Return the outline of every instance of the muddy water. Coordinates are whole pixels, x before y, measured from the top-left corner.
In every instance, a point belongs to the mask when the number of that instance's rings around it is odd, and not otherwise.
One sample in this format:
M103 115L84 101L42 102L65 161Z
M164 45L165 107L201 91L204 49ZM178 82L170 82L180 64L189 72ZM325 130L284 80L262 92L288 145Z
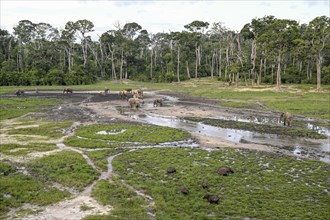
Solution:
M223 128L206 125L200 122L193 122L181 119L181 118L170 116L159 115L140 110L136 111L133 111L127 108L119 108L120 113L134 119L156 125L165 126L182 129L189 132L221 140L227 140L236 143L252 143L266 145L288 150L297 155L306 155L313 154L310 156L315 156L326 162L330 162L330 156L325 154L326 152L330 152L330 147L329 138L326 143L302 138L294 138L286 136L282 136L271 134L259 133L241 130ZM227 118L223 117L220 119L224 119L249 122L271 124L278 124L278 118L264 118L240 117L236 116L235 117ZM329 136L329 130L318 127L318 132ZM310 129L316 129L311 127L310 127Z

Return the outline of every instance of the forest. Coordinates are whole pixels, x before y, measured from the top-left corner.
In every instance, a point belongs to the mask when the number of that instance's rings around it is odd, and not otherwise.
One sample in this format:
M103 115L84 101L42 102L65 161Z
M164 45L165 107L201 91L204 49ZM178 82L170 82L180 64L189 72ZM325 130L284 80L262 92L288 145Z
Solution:
M118 22L114 24L114 28L105 32L95 40L90 36L94 30L94 23L88 20L68 21L62 30L44 22L37 23L27 20L22 20L13 28L12 35L8 30L0 29L0 86L69 85L91 84L101 79L119 81L128 79L147 82L178 82L193 78L209 77L228 82L229 85L258 85L262 83L273 84L278 88L284 83L307 84L315 84L317 90L321 90L321 85L330 84L330 18L326 16L316 17L307 24L300 24L296 20L278 19L273 16L252 19L250 23L245 24L239 32L232 31L219 22L211 24L207 22L196 20L184 26L182 32L158 33L150 33L139 24L134 22L122 24Z

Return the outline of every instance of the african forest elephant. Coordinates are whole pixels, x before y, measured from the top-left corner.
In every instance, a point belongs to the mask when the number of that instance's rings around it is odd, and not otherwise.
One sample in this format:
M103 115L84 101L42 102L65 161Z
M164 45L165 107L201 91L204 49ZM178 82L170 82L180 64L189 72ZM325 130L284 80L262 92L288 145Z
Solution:
M280 122L284 121L282 122L284 122L284 126L292 126L293 119L293 115L291 113L287 112L283 113L282 113L280 117Z
M161 99L155 99L153 102L153 106L155 107L160 106L160 108L163 104L163 100Z
M15 94L17 96L25 95L24 94L25 91L24 90L20 90L20 89L16 91Z
M73 89L69 88L64 88L63 93L64 94L73 93Z

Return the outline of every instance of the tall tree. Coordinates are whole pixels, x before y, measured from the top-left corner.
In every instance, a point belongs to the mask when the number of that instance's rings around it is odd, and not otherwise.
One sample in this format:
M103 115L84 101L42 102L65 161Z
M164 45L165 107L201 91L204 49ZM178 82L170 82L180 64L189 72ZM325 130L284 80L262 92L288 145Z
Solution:
M277 50L277 62L276 85L279 90L281 87L281 65L283 58L285 54L293 45L294 41L297 37L299 33L298 28L298 24L295 20L280 19L276 19L267 27L265 32L260 36L260 41L265 44L265 47L269 50Z
M330 40L329 42L330 34L330 18L325 16L320 16L322 17L317 17L310 22L308 26L307 33L309 37L311 46L311 51L312 53L315 57L316 62L317 78L317 91L321 91L321 73L322 65L324 54L324 50L325 46L330 47Z

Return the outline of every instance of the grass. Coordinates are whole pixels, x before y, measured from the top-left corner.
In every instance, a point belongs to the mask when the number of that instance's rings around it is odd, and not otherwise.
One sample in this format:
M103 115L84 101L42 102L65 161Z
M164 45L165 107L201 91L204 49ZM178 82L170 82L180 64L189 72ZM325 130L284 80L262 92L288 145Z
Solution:
M0 120L15 118L26 114L30 112L34 112L39 111L42 109L62 103L63 102L59 99L51 98L2 98L4 97L0 98Z
M113 166L116 173L128 184L149 194L155 201L157 219L242 219L246 218L261 219L327 219L330 214L328 207L330 200L329 193L325 191L330 188L329 177L329 165L323 162L306 160L297 160L293 157L256 152L227 149L208 152L200 149L182 148L167 148L159 149L154 148L134 151L120 155L114 159ZM215 173L216 169L222 166L229 166L234 170L234 174L227 176L221 176ZM209 204L203 197L206 193L215 194L221 198L219 204ZM184 195L178 192L179 186L185 186L189 191L189 195ZM166 175L167 167L175 167L178 171L171 175ZM209 189L202 189L201 182L207 183ZM161 157L154 155L162 155ZM116 201L119 203L124 201Z
M146 213L146 209L147 203L144 199L137 195L137 193L128 188L117 178L114 175L111 182L103 180L99 181L93 189L92 196L99 202L103 205L110 205L114 208L111 212L111 215L105 216L90 216L84 219L87 220L106 219L110 220L129 219L151 219Z
M98 178L99 173L94 170L86 161L80 154L74 152L68 151L64 151L56 154L51 155L40 158L30 162L27 164L27 168L31 174L40 180L44 182L56 182L68 187L73 187L81 191L88 185Z
M108 157L121 153L128 151L128 149L120 148L116 148L118 149L108 149L93 151L85 151L85 153L90 159L94 161L95 165L101 170L103 171L107 171L108 169Z
M63 136L63 130L66 128L70 127L72 124L72 122L68 122L70 121L66 122L51 122L44 124L42 124L37 127L31 127L25 128L13 129L8 132L8 134L13 135L18 135L16 134L25 135L36 135L45 136L49 138L59 138Z
M226 128L251 131L261 133L267 133L271 134L284 135L294 137L303 137L317 139L324 139L328 137L324 136L326 135L320 134L312 130L305 129L297 127L288 127L271 125L263 124L259 124L247 122L242 122L230 120L215 119L205 118L204 119L199 117L197 118L186 117L185 119L194 121L198 122L202 122L205 124L213 126Z
M99 148L117 148L124 147L125 145L124 143L110 142L106 140L98 140L82 138L79 138L75 136L71 136L66 138L65 137L64 143L68 146L76 147L81 148L88 148L92 149Z
M10 208L17 208L21 207L25 203L30 203L42 206L55 203L69 196L71 194L66 191L61 191L55 188L49 186L43 182L32 176L28 176L17 172L15 165L9 162L4 161L0 161L0 218L4 217L8 212Z
M44 152L53 150L57 149L56 145L52 144L46 144L35 143L26 145L14 144L1 144L0 153L8 155L17 156L27 155L28 154L34 152Z
M241 108L251 108L252 103L251 105L251 103L239 102L221 102L220 105L226 107Z
M79 136L92 139L113 141L114 142L130 142L133 144L137 142L146 144L155 143L170 142L183 140L188 139L191 137L190 133L177 129L168 127L147 125L140 125L118 124L97 124L93 125L85 126L84 127L77 129L75 135ZM109 132L113 134L96 134L99 132Z

